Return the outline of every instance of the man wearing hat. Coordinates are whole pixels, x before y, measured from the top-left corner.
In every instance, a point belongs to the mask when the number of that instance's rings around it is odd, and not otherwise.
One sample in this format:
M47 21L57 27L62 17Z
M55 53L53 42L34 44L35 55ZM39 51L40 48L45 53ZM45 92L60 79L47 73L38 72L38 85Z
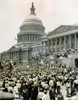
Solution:
M37 100L38 92L38 83L36 82L35 81L31 92L31 100Z
M51 100L55 100L55 96L53 87L50 87L49 93L50 99Z

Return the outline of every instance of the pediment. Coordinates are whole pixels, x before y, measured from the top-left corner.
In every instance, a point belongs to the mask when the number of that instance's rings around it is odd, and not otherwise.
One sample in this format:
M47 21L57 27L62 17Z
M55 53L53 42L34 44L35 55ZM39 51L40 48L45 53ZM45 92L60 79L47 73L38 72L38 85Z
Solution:
M9 52L16 51L18 48L14 46L12 46L9 50Z
M70 31L76 29L78 29L78 26L76 26L70 25L72 26L68 25L62 25L60 26L54 30L50 32L49 32L48 36L53 35L60 33L67 32L65 31Z

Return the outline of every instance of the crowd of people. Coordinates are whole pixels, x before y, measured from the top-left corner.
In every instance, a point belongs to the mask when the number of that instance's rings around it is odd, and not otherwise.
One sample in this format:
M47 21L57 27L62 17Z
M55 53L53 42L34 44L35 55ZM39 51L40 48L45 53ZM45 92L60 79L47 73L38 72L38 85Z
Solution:
M77 95L78 90L77 86L78 88L77 84L74 84L75 79L76 81L77 76L77 72L75 69L74 71L71 69L65 69L59 70L59 68L55 68L55 69L51 67L36 67L36 66L28 68L29 67L17 67L13 68L10 64L10 67L7 66L3 68L2 72L0 74L0 93L5 92L11 93L13 98L19 100L57 100L55 99L60 100L65 100L66 95L68 97L70 97L76 95ZM65 87L66 94L64 95L62 91L62 87ZM8 98L7 100L9 100Z
M65 98L71 98L71 100L78 100L78 69L76 68L73 69L70 65L70 67L62 66L62 65L58 59L62 56L67 58L68 57L68 53L64 50L64 52L60 54L55 54L54 62L50 65L50 57L47 53L46 57L42 55L39 55L39 57L32 58L30 65L28 67L25 63L25 66L22 66L20 63L20 66L14 67L13 64L9 63L8 65L4 66L1 65L1 62L0 65L0 100L2 100L2 98L11 98L9 99L3 99L6 100L68 100ZM77 68L78 64L78 60L76 58L76 62L75 65Z

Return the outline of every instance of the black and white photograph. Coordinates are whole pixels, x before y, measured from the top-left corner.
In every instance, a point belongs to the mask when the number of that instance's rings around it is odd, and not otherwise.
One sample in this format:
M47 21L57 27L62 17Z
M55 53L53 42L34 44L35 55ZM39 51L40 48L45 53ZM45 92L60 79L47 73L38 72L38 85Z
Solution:
M78 100L78 0L0 0L0 100Z

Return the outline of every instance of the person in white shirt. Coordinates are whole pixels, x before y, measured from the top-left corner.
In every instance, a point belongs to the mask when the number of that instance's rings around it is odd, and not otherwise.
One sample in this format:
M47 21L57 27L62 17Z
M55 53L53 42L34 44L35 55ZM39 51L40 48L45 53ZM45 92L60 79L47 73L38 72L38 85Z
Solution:
M40 88L40 90L38 94L38 99L36 100L42 100L42 97L46 94L44 93L42 88Z
M50 100L50 97L48 92L47 91L43 91L45 92L45 94L42 98L42 100Z

